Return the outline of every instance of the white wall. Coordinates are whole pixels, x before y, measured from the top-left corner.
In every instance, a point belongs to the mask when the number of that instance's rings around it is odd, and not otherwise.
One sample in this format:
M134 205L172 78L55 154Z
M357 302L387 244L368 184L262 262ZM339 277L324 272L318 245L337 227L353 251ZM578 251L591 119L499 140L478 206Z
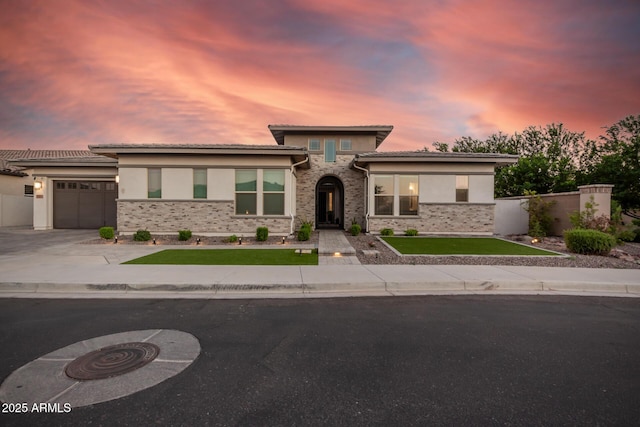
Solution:
M455 189L456 179L455 175L419 175L419 203L455 203L455 198L456 194Z
M523 202L527 201L524 199L507 199L503 200L496 200L495 213L495 228L494 233L499 235L520 234L528 234L528 221L529 217L528 213L523 207Z
M162 199L193 199L193 169L189 168L162 168L162 181L161 185L162 191Z
M494 175L469 175L469 203L494 203ZM455 182L454 184L454 190L455 188Z
M17 226L31 226L33 223L33 198L30 197L0 194L0 227Z
M119 178L119 198L124 200L131 199L146 199L148 195L147 188L148 183L147 174L147 168L119 168L118 172Z
M235 200L235 169L207 169L207 198L213 200Z

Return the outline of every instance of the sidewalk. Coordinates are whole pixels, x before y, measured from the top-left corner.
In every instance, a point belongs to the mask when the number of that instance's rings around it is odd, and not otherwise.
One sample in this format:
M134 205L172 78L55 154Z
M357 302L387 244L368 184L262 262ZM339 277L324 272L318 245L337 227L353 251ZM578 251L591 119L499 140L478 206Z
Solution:
M560 268L497 266L429 265L329 265L307 266L191 266L157 265L120 265L124 261L175 246L103 245L66 244L46 248L30 253L0 255L0 297L129 298L294 298L333 296L455 294L489 294L502 293L596 295L640 297L640 271L635 270Z

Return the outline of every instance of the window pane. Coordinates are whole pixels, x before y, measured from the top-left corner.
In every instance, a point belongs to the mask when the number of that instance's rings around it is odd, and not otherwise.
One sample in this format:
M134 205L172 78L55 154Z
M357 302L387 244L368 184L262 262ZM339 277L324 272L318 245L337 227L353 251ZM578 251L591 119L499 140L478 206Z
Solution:
M384 194L393 195L394 183L393 176L387 175L375 175L374 180L375 194Z
M24 195L33 195L34 193L34 186L32 185L24 185Z
M284 193L266 193L263 195L264 205L264 215L284 215Z
M340 142L340 150L343 151L348 151L352 150L352 146L351 141L350 139L341 139Z
M469 185L468 181L469 177L467 176L456 176L456 202L468 202L468 193Z
M283 170L264 170L263 175L263 191L273 192L274 191L284 191L284 177L285 175Z
M235 170L236 178L235 191L257 191L257 170Z
M194 181L193 196L195 198L207 198L207 169L194 169L193 174L193 183Z
M148 171L148 198L161 198L161 169L157 168L149 168Z
M406 195L413 196L418 194L418 176L411 175L399 176L399 195Z
M399 196L399 209L400 207L399 215L418 215L418 196Z
M309 150L312 151L319 151L320 149L320 140L318 139L310 139L309 142Z
M393 215L393 196L375 196L375 215Z
M236 214L241 215L256 215L256 193L236 193Z
M336 160L336 141L332 139L325 139L325 162L335 162Z

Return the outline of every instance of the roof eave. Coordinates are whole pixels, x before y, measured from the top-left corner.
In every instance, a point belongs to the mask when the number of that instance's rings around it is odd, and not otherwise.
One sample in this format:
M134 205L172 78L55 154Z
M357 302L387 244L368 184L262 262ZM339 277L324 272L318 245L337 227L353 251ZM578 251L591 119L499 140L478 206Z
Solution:
M324 133L328 132L335 133L351 133L355 134L372 133L376 134L376 149L386 139L393 129L393 125L367 126L306 126L284 125L267 125L278 145L284 145L284 138L286 134L303 134Z

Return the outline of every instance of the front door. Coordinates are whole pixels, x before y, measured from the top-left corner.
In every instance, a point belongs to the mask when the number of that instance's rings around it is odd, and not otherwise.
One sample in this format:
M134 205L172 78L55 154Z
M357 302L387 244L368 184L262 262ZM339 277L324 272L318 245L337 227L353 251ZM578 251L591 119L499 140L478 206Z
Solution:
M328 176L319 180L316 189L316 228L341 228L344 226L343 211L343 189L342 182L336 177Z

